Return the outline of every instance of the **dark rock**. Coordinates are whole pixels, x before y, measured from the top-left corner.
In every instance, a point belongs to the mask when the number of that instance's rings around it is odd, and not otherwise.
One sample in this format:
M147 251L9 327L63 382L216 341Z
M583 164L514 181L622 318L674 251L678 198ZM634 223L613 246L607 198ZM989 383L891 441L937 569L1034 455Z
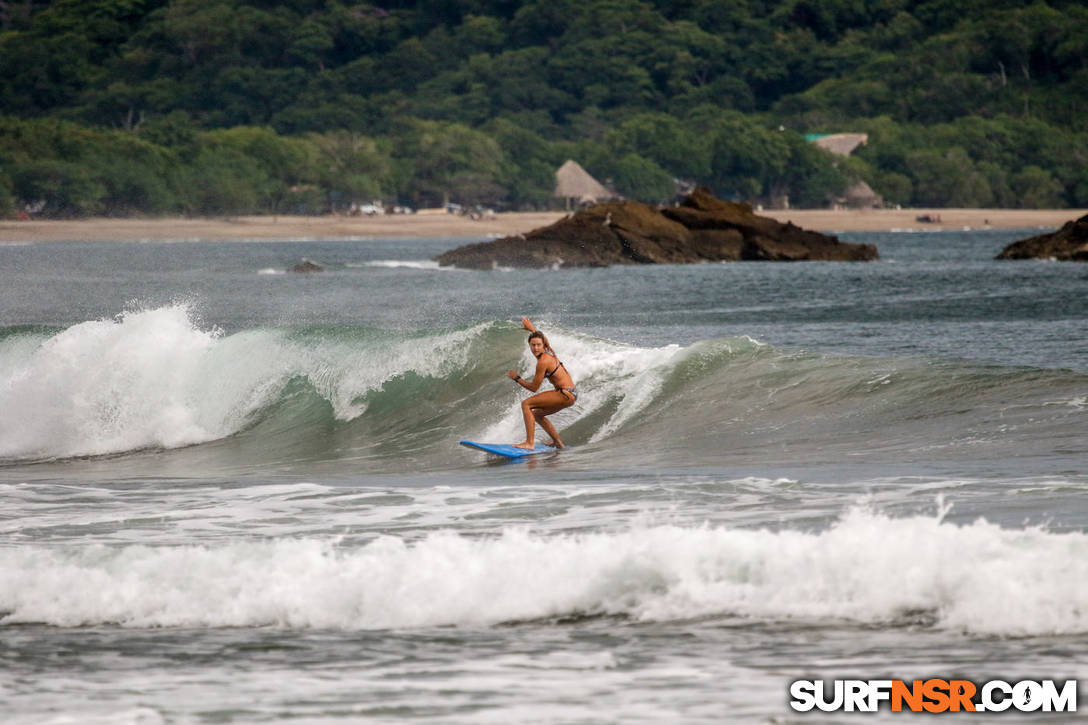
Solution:
M1069 221L1057 231L1020 240L1009 245L995 258L999 259L1052 259L1064 261L1079 261L1088 262L1088 214L1078 219Z
M739 233L742 240L739 252L739 260L791 261L869 261L879 258L874 245L842 243L835 237L803 229L789 222L784 224L773 219L756 215L749 204L723 201L716 198L704 188L699 187L677 207L663 209L662 213L692 229L710 231Z
M662 209L636 202L613 202L598 204L527 234L463 246L438 256L440 265L479 269L499 267L575 267L664 263L668 264L750 260L792 261L797 260L867 261L878 258L874 245L841 243L833 236L820 234L754 214L750 205L722 201L699 187L679 206Z
M292 266L287 269L288 272L299 273L304 273L321 272L325 269L320 265L308 259L303 259L301 262Z

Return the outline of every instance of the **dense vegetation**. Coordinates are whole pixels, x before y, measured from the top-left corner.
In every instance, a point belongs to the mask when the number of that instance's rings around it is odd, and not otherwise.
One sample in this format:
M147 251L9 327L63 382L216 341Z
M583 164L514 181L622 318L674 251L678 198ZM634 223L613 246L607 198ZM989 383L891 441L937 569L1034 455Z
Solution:
M864 179L891 203L925 206L1088 206L1088 10L1080 2L1052 0L386 0L379 5L342 0L55 0L0 3L0 214L43 200L42 214L57 216L180 212L198 214L310 210L375 198L428 207L448 200L513 208L549 205L556 167L570 157L629 197L655 201L672 196L676 178L707 184L720 196L765 200L788 194L793 205L821 206L853 180ZM849 159L835 158L803 139L806 132L868 132L870 143Z

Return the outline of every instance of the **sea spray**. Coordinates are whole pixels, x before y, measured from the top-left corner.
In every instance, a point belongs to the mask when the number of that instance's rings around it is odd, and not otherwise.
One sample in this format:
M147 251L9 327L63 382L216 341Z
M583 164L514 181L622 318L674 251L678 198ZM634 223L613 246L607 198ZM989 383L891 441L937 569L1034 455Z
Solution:
M301 379L330 405L337 420L352 420L367 410L363 397L399 374L442 376L466 365L467 345L484 326L424 338L370 339L332 335L307 337L288 330L250 330L231 335L197 326L186 303L157 308L129 310L113 319L88 321L41 339L26 335L9 336L0 341L0 458L25 459L95 455L134 451L150 447L174 448L220 439L245 429L286 390L292 380Z
M153 445L175 447L213 439L226 433L194 406L195 385L201 378L201 360L221 335L217 330L203 331L192 326L186 306L176 305L153 310L124 312L115 319L85 322L69 328L30 348L24 340L19 341L19 354L4 355L0 379L0 456L15 457L94 454L130 450Z

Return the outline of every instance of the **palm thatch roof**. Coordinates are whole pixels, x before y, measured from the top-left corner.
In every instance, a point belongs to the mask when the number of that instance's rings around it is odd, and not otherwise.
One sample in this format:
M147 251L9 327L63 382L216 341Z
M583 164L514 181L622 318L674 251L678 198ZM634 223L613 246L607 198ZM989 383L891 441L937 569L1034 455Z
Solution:
M844 197L845 204L850 207L855 208L873 208L883 206L883 198L878 194L863 180L859 180L846 190Z
M579 164L573 160L567 160L556 172L557 183L554 192L554 196L577 200L580 203L589 203L618 197L595 179Z
M868 134L862 133L836 133L838 134L820 135L814 135L810 138L815 144L835 154L843 156L848 156L858 147L866 144L868 140Z

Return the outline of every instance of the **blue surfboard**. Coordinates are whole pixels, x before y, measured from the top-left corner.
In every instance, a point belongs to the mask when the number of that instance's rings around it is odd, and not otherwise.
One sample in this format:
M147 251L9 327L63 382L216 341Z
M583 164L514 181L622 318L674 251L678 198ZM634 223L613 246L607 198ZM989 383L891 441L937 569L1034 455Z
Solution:
M537 444L535 448L531 450L516 447L510 444L501 444L483 443L461 439L460 444L464 446L484 451L488 453L501 456L512 459L516 459L543 453L553 453L558 450L554 447Z

